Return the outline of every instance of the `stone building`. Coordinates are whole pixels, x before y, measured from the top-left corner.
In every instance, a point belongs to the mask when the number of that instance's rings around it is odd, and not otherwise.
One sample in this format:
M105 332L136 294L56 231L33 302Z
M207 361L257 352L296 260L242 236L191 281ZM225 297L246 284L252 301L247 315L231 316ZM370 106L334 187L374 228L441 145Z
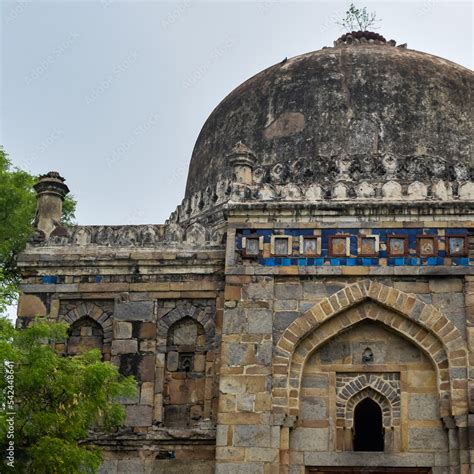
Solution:
M24 277L18 313L20 326L36 315L70 324L69 340L57 350L73 355L87 348L100 347L104 359L119 365L122 373L136 375L140 391L134 399L125 400L126 425L113 435L95 434L90 440L105 449L104 473L328 473L469 473L474 463L474 387L473 383L474 307L474 193L472 154L472 72L456 64L366 32L344 35L330 47L280 62L243 83L219 104L201 130L191 160L185 198L165 223L160 225L63 227L59 224L62 200L69 190L58 173L48 173L37 183L38 207L35 236L19 260Z

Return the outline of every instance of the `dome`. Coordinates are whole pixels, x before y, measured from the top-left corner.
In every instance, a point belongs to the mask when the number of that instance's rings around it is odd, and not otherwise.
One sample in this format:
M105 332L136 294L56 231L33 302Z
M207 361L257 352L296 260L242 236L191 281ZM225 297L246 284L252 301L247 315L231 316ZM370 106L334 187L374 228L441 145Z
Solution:
M472 170L470 147L473 133L471 113L472 107L471 92L473 72L463 67L435 56L380 41L351 44L340 40L334 46L285 60L259 73L235 89L217 106L203 126L194 148L188 174L186 197L210 187L214 188L219 180L233 175L229 155L236 143L241 142L251 150L255 169L264 182L276 172L282 181L302 182L334 180L340 170L340 159L345 160L351 181L390 174L400 181L434 177L450 180L468 177Z

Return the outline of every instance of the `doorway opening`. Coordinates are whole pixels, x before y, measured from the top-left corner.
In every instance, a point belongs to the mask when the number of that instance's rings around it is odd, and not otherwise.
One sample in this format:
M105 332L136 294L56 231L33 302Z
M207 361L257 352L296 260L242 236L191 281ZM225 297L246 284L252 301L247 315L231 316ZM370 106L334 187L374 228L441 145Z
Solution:
M384 451L384 432L382 420L382 412L380 406L370 398L364 398L356 407L354 413L354 437L353 441L354 451Z

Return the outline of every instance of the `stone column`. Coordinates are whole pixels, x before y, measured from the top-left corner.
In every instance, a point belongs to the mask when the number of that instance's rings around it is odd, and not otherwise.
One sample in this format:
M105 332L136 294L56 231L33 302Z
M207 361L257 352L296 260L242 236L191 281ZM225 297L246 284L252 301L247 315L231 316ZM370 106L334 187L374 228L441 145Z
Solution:
M62 207L65 196L70 192L66 184L64 184L65 179L56 172L52 171L45 175L41 176L38 181L34 186L37 196L37 208L35 222L35 226L39 231L43 232L46 239L59 223L62 216Z
M455 421L454 417L445 417L442 419L445 427L448 431L449 460L449 474L458 474L459 470L459 447L458 430Z
M219 386L220 393L218 415L216 459L216 474L240 472L278 472L280 449L280 435L281 425L276 423L271 411L272 361L273 278L261 276L257 277L228 275L226 279L221 352L221 368Z
M474 276L466 276L464 289L465 293L466 326L468 347L468 405L469 409L468 424L468 445L470 461L469 462L471 467L474 466Z

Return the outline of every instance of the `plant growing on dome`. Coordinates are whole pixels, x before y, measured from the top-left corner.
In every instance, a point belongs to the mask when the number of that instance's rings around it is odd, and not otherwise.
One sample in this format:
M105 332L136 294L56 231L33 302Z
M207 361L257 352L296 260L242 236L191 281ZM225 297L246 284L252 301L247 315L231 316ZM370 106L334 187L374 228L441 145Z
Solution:
M344 29L349 32L354 31L365 31L369 29L378 29L376 25L380 20L376 16L376 12L368 12L366 6L360 9L356 7L352 2L346 12L346 16L341 21L336 23Z

